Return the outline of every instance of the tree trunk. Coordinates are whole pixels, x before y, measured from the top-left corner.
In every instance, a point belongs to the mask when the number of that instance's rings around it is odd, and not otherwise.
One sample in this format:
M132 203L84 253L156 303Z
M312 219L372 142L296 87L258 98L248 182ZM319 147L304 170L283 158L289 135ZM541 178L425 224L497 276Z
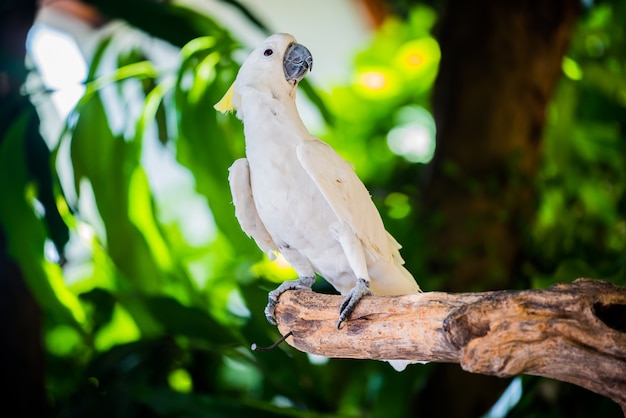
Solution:
M1 388L0 393L1 415L6 416L33 417L46 417L49 413L45 386L44 357L41 311L34 297L26 285L21 269L9 254L5 232L0 225L0 319L0 334L2 338L0 352ZM20 91L26 75L26 69L24 65L26 35L33 22L36 9L36 1L13 2L12 7L4 7L0 17L0 52L4 55L0 61L0 147L7 130L15 118L24 112L28 112L33 115L32 120L37 120L34 108L27 98ZM37 125L28 132L38 135ZM11 204L4 200L1 204Z
M452 272L446 286L455 291L468 288L478 283L488 287L509 288L511 274L520 251L524 229L532 221L536 205L534 182L537 173L541 142L547 106L561 73L561 65L578 12L578 0L565 0L550 2L531 0L510 2L479 0L465 2L449 2L439 27L442 58L433 98L438 133L435 171L427 190L426 203L430 209L443 215L443 221L431 230L433 267Z
M0 347L0 382L2 389L0 393L0 411L5 411L0 415L22 417L44 417L49 414L45 386L45 364L43 348L41 310L26 284L18 265L8 257L4 234L0 227L0 318L0 333L2 340Z
M437 125L437 149L431 180L424 191L424 203L428 217L429 271L440 278L447 291L462 291L513 288L512 278L524 277L520 269L524 241L536 208L535 180L540 156L540 148L547 106L561 73L561 63L579 12L579 2L575 0L542 1L538 0L506 1L490 0L446 1L438 30L442 59L433 97L434 112ZM507 382L464 374L456 368L435 372L433 380L441 380L441 384L430 386L423 394L423 405L432 405L431 399L458 399L455 403L437 401L437 405L455 410L421 411L452 417L482 414L496 400ZM459 392L466 395L465 401L459 397ZM474 394L467 388L478 388Z
M546 290L503 291L476 293L453 293L434 292L394 297L365 297L340 330L335 329L342 296L323 295L307 291L289 291L282 295L275 311L281 334L293 333L286 341L301 351L331 357L385 360L402 359L417 361L459 363L463 369L470 372L504 377L527 374L547 377L572 383L613 399L626 412L626 287L617 287L610 283L598 280L580 279L571 284L556 285Z

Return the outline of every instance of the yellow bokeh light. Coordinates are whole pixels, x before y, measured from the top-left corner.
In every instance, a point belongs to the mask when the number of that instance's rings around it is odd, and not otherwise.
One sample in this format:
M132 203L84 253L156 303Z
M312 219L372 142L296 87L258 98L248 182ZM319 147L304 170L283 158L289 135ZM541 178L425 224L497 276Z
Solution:
M370 71L360 75L360 80L362 84L366 87L371 90L381 90L385 88L389 84L388 79L384 73L374 71Z
M394 60L395 66L405 74L410 77L419 77L430 71L435 71L440 60L441 56L439 45L436 40L430 37L424 37L406 43L399 48Z
M282 254L278 253L276 254L276 258L274 261L276 267L282 270L287 269L292 269L291 265L290 264L285 258Z
M398 80L398 74L395 73L386 68L374 68L373 67L360 69L357 73L354 82L354 87L357 92L363 96L370 98L387 98L396 96L400 90L400 84Z
M421 52L422 51L414 51L405 56L404 59L406 67L418 67L425 61L424 56Z
M256 276L265 278L274 282L282 282L288 280L292 280L298 278L297 274L286 259L279 253L275 253L276 257L273 261L266 257L261 261L252 266L251 270Z

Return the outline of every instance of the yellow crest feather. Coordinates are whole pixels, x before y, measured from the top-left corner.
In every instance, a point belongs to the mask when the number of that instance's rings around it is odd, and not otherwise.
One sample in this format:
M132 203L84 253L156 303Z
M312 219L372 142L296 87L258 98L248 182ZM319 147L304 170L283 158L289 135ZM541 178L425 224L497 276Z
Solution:
M230 112L235 110L232 102L232 98L234 93L234 83L232 84L221 100L214 105L214 109L222 113Z

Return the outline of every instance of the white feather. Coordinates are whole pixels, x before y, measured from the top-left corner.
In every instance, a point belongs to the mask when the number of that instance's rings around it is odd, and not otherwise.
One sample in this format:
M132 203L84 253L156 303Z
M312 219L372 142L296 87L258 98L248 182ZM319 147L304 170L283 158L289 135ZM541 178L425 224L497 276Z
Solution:
M269 255L278 250L278 248L272 239L263 222L259 217L255 207L255 203L252 197L248 162L244 157L235 161L229 169L229 175L228 179L235 208L235 214L242 229L248 236L253 238L261 250Z

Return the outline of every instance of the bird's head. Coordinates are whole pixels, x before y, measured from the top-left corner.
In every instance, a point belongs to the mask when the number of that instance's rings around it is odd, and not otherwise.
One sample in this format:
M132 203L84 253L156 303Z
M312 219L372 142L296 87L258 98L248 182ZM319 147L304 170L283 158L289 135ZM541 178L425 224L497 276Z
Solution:
M250 87L263 91L269 91L276 97L287 96L294 97L297 84L312 68L313 61L311 53L306 47L298 43L292 35L279 33L269 37L249 55L242 65L233 84L222 99L215 105L215 109L223 113L230 111L237 110L240 103L239 90L245 87Z

